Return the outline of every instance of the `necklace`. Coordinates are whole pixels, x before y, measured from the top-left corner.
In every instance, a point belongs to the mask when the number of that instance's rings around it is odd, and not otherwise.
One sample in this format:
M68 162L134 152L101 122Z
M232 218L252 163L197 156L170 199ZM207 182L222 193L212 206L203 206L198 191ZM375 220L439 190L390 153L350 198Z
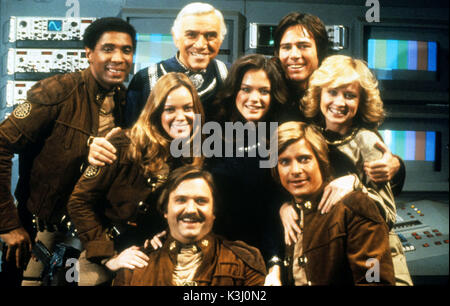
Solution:
M332 145L337 146L347 142L354 138L359 129L360 128L353 128L352 132L348 135L343 138L332 141L326 138L325 136L325 139L328 145ZM320 127L322 134L325 135L326 131L323 127Z

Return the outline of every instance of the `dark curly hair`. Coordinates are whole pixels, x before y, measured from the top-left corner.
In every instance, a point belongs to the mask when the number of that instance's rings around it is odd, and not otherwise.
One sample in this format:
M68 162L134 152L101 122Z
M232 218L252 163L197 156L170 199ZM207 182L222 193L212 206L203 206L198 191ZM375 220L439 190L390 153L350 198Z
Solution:
M104 17L96 20L86 28L83 37L83 42L84 46L92 50L94 49L98 41L103 34L103 33L112 31L117 32L126 33L130 35L132 42L134 51L136 48L136 31L132 25L120 18L116 17Z

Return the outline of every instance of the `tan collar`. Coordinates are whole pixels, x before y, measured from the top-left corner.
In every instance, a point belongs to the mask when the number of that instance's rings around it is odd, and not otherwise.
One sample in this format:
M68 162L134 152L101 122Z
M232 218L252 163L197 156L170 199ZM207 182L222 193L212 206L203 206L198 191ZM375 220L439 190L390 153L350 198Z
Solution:
M111 92L114 92L114 96L118 98L116 101L120 101L123 105L125 102L125 98L126 92L125 88L123 84L115 86L112 90L106 90L98 84L91 71L89 67L82 71L82 78L86 85L88 92L90 100L101 106L106 95Z

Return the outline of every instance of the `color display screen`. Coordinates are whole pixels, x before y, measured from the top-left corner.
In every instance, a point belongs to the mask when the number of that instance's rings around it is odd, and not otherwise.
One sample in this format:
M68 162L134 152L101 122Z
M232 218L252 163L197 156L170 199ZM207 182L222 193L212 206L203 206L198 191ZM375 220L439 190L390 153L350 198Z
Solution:
M438 44L434 41L391 40L383 39L368 39L367 59L369 68L373 69L378 79L385 80L410 80L433 81L437 79L437 70Z
M436 136L437 133L433 131L404 131L384 130L380 130L379 132L383 138L385 143L389 148L393 154L399 155L403 160L418 161L430 161L434 162L436 158L436 145L437 141Z

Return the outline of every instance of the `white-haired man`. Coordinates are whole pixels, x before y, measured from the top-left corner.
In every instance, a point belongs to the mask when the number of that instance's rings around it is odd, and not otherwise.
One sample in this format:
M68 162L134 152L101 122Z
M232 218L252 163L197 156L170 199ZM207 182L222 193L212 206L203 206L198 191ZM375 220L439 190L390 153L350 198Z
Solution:
M219 60L215 59L219 52L220 47L227 31L222 13L209 4L197 2L188 4L180 11L175 20L171 32L175 45L178 50L177 54L173 57L152 65L139 71L130 82L127 100L129 104L126 111L127 124L133 124L139 115L150 93L153 86L160 77L169 72L183 72L187 74L198 90L201 100L206 112L219 87L227 75L227 66Z
M227 30L222 13L211 5L206 3L196 2L187 5L179 12L175 20L171 31L175 45L179 51L175 56L152 65L137 72L132 79L128 87L127 100L124 117L126 127L130 127L135 123L141 112L153 87L159 78L170 72L182 72L187 74L197 89L207 118L212 103L218 90L227 76L229 65L215 58L219 52L220 47L226 34ZM96 138L92 140L88 159L90 164L97 166L102 166L112 163L116 158L115 154L116 150L107 139L113 134L109 134L104 138Z

